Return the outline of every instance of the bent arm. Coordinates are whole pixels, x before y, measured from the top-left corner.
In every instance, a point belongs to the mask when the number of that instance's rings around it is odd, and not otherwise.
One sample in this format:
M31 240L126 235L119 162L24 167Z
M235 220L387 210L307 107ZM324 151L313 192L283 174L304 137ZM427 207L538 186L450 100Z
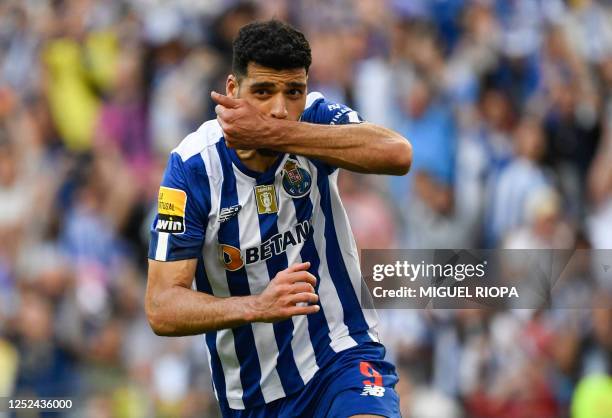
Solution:
M218 104L215 109L228 146L238 149L267 149L301 155L321 160L331 165L362 173L403 175L408 172L412 161L412 147L408 140L392 130L370 123L354 123L333 125L308 123L275 118L264 114L243 99L231 98L212 91L211 96Z
M167 262L159 262L150 259L145 304L145 309L149 323L156 334L166 336L180 336L200 334L216 330L231 328L253 322L273 322L283 320L296 315L307 315L319 312L318 297L314 289L316 278L307 271L310 266L309 262L294 264L279 272L262 293L257 295L221 298L192 290L191 285L197 265L196 259Z
M301 155L321 160L331 165L362 173L380 174L403 175L408 172L412 161L412 147L408 140L392 130L370 123L338 125L324 125L281 120L276 123L275 133L270 143L272 149L283 152Z
M191 287L197 263L196 258L178 261L164 262L149 260L148 280L145 299L145 311L150 324L153 330L157 335L170 336L180 336L201 334L211 331L239 326L255 320L252 313L253 296L220 298L205 293L194 291Z

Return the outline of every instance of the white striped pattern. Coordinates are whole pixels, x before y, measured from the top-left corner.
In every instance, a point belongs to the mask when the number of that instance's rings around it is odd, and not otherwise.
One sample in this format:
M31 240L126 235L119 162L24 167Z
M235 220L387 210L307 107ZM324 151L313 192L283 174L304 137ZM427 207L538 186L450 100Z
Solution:
M286 396L276 368L277 360L279 353L272 323L253 323L252 325L255 342L255 346L259 360L261 375L260 383L264 399L268 402ZM239 203L243 208L238 214L240 239L241 247L245 248L257 245L261 242L258 216L257 211L257 204L253 190L256 184L253 178L247 176L233 166L234 175L236 179L237 192L240 199ZM245 266L249 282L250 294L261 294L270 281L268 274L266 262L261 262Z
M295 361L299 372L302 379L305 383L309 381L318 369L315 355L312 343L309 337L308 320L306 316L298 316L292 318L294 328L291 343ZM296 218L295 207L292 200L285 198L282 183L282 176L277 176L275 180L275 187L279 196L279 216L277 224L279 232L289 230L296 222ZM290 246L286 252L287 260L289 266L293 264L302 262L300 251L302 246ZM278 168L282 169L282 165Z
M314 232L313 243L320 260L318 273L320 280L318 293L328 327L331 349L338 352L357 345L344 321L345 314L329 270L325 236L326 216L332 216L342 257L358 299L361 299L361 277L356 246L350 230L349 222L339 197L336 183L338 169L329 177L332 213L324 214L321 207L321 196L317 186L317 175L328 175L318 172L316 166L307 158L297 157L301 166L311 174L312 185L309 196L302 199L310 199L313 208L312 227ZM213 120L205 123L195 132L187 136L173 152L179 154L183 162L199 154L204 162L210 187L210 208L202 253L204 261L204 266L214 297L230 297L230 292L225 269L219 259L218 251L219 215L223 180L221 158L215 145L222 139L222 131L217 121ZM257 354L261 371L260 386L264 401L268 403L285 396L280 376L283 376L283 364L278 364L279 350L273 324L253 323L252 327L255 345L253 352ZM219 385L213 386L217 397L226 397L230 408L245 409L243 398L245 390L242 386L240 375L241 368L236 351L234 334L233 330L221 330L216 333L216 347L225 381L225 394L217 393ZM239 204L243 207L236 215L240 233L238 238L242 249L261 245L261 234L254 192L255 180L242 172L232 163L232 173L236 181ZM292 317L293 327L291 346L299 374L304 383L309 382L318 370L314 348L311 340L307 316ZM283 190L281 170L283 166L282 162L278 168L274 181L279 205L277 228L280 233L293 229L297 223L293 199ZM260 294L266 287L270 280L265 260L245 266L250 294ZM169 257L168 251L172 238L171 234L159 233L154 255L156 259L164 261ZM301 262L302 244L289 246L285 253L289 265ZM363 310L371 339L377 341L376 327L377 319L375 312ZM318 99L324 97L319 93L310 93L307 99L307 106L311 105ZM358 115L352 111L348 116L349 122L358 122ZM207 347L207 356L211 362L211 354Z
M353 288L362 307L361 295L362 279L357 247L352 233L346 233L351 230L348 217L340 199L337 182L339 170L335 170L329 177L330 183L330 192L332 212L336 231L343 260L349 274ZM378 316L375 310L371 309L363 309L365 319L370 329L369 334L371 339L378 342L378 336L371 331L376 328L378 321Z
M320 205L321 196L317 186L316 188L318 174L316 168L308 161L302 157L298 157L300 164L308 166L312 176L312 186L310 197L313 208L313 223L314 235L313 240L320 259L319 269L318 273L320 278L319 291L319 298L326 320L330 327L330 332L331 346L334 351L338 352L357 345L356 341L350 336L348 328L344 322L344 314L342 305L331 278L328 267L326 251L326 241L324 236L325 226L325 218Z
M158 232L158 238L155 256L157 261L166 261L167 257L167 250L168 244L169 234L165 232Z
M220 202L221 183L223 178L219 156L212 148L210 152L203 154L209 176L211 196L211 214L209 214L209 224L207 228L203 253L205 267L214 295L218 297L230 297L230 292L227 283L225 270L218 260L217 230L218 226L216 219ZM225 378L226 386L226 395L230 408L244 409L244 404L242 398L243 390L240 378L240 365L236 354L233 330L218 330L216 344Z

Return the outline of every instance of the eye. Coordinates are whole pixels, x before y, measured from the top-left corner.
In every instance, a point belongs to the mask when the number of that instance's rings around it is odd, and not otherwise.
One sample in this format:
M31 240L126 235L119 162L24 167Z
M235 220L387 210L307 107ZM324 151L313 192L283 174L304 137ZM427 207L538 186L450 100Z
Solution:
M270 91L267 89L258 89L253 92L255 96L262 97L266 96L270 94Z
M303 91L300 89L289 89L287 93L290 97L294 98L298 98L302 96L303 95Z

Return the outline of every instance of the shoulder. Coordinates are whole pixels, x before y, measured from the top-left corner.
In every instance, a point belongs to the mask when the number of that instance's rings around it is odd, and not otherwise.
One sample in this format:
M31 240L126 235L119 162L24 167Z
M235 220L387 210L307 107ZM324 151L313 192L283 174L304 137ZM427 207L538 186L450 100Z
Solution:
M216 144L223 139L222 129L215 118L204 123L195 131L186 136L171 153L171 159L178 160L180 165L191 170L200 171L207 169L205 162L210 160L210 153L216 153Z
M207 150L208 148L213 147L223 138L223 132L217 120L213 119L204 123L195 131L186 136L172 152L173 154L177 154L183 162L187 162L193 157Z
M162 182L163 186L176 188L200 195L203 199L208 196L208 191L216 184L221 172L217 145L223 138L222 130L216 119L204 123L195 131L186 136L170 154Z
M323 124L333 124L358 123L362 121L358 114L351 108L343 104L333 102L327 99L319 92L310 92L307 97L305 108L300 120L305 122Z
M307 95L306 105L305 106L305 111L306 111L313 106L313 105L318 104L323 101L325 101L325 98L322 93L318 92L312 92Z
M195 131L186 136L175 149L171 151L162 182L162 187L179 190L187 194L192 202L201 209L202 213L206 213L210 205L211 174L211 154L216 153L216 146L223 137L222 129L216 120L211 120L204 123Z

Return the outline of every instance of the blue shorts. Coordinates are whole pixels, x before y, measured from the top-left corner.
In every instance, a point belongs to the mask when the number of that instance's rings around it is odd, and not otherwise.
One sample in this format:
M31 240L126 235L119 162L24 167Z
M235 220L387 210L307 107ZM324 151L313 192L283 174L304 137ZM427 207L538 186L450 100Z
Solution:
M222 406L223 418L344 418L360 414L369 414L392 418L401 417L399 409L399 398L394 388L398 380L394 365L384 361L385 347L376 343L367 343L338 353L326 367L319 369L303 389L286 397L258 407L245 410L234 410Z

